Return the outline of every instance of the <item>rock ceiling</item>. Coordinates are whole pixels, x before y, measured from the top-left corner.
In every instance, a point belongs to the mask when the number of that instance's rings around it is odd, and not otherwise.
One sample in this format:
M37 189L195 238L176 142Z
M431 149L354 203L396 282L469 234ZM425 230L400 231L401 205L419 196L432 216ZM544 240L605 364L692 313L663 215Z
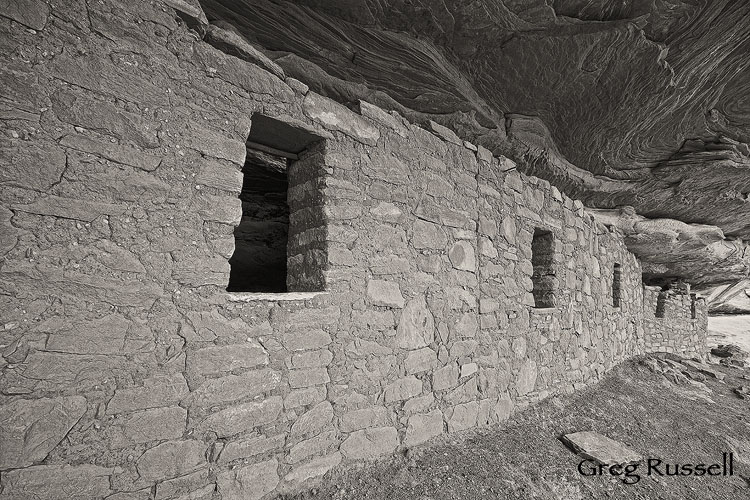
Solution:
M457 130L463 137L517 160L524 172L544 178L591 207L610 224L627 227L630 248L644 260L644 276L653 284L680 275L702 287L739 279L749 274L750 252L744 242L750 238L750 3L745 0L482 0L447 2L440 0L300 0L292 2L256 0L200 0L210 21L228 23L273 58L287 73L309 84L313 90L349 104L361 98L400 112L416 122L432 119Z

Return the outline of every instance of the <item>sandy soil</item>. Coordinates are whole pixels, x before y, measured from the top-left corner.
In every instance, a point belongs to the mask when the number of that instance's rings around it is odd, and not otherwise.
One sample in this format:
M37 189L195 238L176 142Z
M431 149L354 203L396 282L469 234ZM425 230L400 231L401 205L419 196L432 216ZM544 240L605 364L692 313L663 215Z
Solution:
M713 316L709 317L709 336L708 341L710 347L720 344L732 343L738 345L745 351L750 352L750 315L728 315L724 316Z
M750 383L750 370L717 366L716 370L727 374L724 383L709 378L702 389L699 383L672 384L663 375L650 371L639 357L617 367L599 383L572 396L550 398L516 415L502 427L450 437L387 461L355 466L328 476L316 490L291 498L304 499L371 499L388 500L489 499L710 499L747 500L750 496L750 399L741 399L732 392L733 387ZM646 476L646 464L640 465L641 480L635 484L626 484L611 475L584 477L576 470L581 459L558 440L561 434L591 429L619 441L647 458L656 458L671 464L722 462L722 452L735 452L735 476L669 477Z

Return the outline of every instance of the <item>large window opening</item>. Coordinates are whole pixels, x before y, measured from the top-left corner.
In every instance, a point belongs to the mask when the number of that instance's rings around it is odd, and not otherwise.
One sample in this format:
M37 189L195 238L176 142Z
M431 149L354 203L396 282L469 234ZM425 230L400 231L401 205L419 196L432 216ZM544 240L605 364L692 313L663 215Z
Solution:
M621 265L615 262L613 271L612 292L612 298L614 308L619 308L621 303Z
M532 292L536 308L549 308L555 306L555 298L556 280L554 264L554 239L552 233L546 230L536 229L534 232L532 242L532 260L533 272L532 277L533 287Z
M240 196L242 203L242 218L235 230L235 250L230 260L230 277L227 290L231 292L256 292L275 293L324 290L323 271L327 258L324 238L325 230L322 214L322 197L319 192L323 185L324 170L321 138L304 129L258 114L254 114L248 139L246 160L243 169L243 184Z

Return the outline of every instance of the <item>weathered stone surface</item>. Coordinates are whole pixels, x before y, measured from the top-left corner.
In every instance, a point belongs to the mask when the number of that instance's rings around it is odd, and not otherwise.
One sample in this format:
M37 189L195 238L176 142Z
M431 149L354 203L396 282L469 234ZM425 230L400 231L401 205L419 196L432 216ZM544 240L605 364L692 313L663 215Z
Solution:
M301 415L292 425L290 432L290 436L296 436L309 435L317 433L330 423L334 418L333 408L328 401L323 401L315 406L307 412Z
M446 141L459 145L462 145L463 141L450 129L431 120L428 123L431 130Z
M329 450L338 444L337 434L335 430L323 432L311 438L301 441L293 446L289 451L287 463L294 464L306 459L311 456L315 455L319 455Z
M538 374L537 363L531 360L527 360L522 365L517 378L516 387L519 395L524 395L534 390Z
M608 465L634 463L640 461L642 457L622 444L603 435L592 431L583 431L562 436L561 440L575 451L584 457L594 460L602 464Z
M106 141L98 141L84 135L76 134L71 134L65 136L60 139L60 145L83 152L97 155L109 160L150 172L155 170L161 164L162 158L139 149L113 143Z
M227 30L215 25L209 25L206 31L205 40L212 45L225 53L232 55L261 67L283 80L285 77L284 73L280 66L272 61L261 52L254 47L241 35L234 31Z
M28 213L42 215L46 215L69 219L79 220L85 222L91 222L97 218L106 215L122 215L126 210L126 206L107 203L61 197L52 195L39 198L31 204L17 204L12 206L12 209Z
M444 428L442 411L435 409L425 414L416 414L409 417L408 424L404 441L404 445L408 447L415 446L424 442L443 433Z
M470 376L478 372L478 367L477 363L465 363L460 366L460 378L464 378Z
M315 387L310 387L292 390L284 399L284 408L287 409L295 408L301 406L305 406L323 401L326 397L327 391L325 386L313 386Z
M156 494L154 500L165 500L169 499L190 500L203 500L211 497L215 488L215 484L209 478L209 469L205 467L204 468L182 476L160 482L156 485Z
M445 366L436 370L433 374L432 379L432 384L433 390L445 390L457 386L459 375L459 367L454 361Z
M398 283L381 280L369 280L367 287L367 296L373 305L398 308L403 308L405 301L401 293Z
M284 491L296 491L305 483L309 480L313 480L323 475L331 469L338 465L342 460L342 456L340 452L335 453L313 460L294 469L284 477Z
M447 244L447 238L444 232L439 225L421 220L415 220L413 227L413 231L411 243L414 248L419 249L444 249Z
M380 135L379 130L361 117L357 115L347 108L331 100L309 91L303 102L303 109L306 115L330 130L339 131L359 141L372 146L376 145Z
M281 340L285 348L291 351L298 351L315 349L329 345L332 341L330 335L325 331L318 329L302 329L284 334Z
M454 406L452 415L448 420L448 428L449 432L455 432L476 427L479 408L479 403L476 401L472 401Z
M422 382L418 379L412 376L408 376L397 380L386 386L384 393L385 402L388 403L404 400L421 394L422 390Z
M283 448L286 437L282 434L270 437L256 436L227 443L223 449L219 457L219 463L227 463L240 458L247 458L264 453L268 451Z
M346 413L342 415L339 425L339 429L343 432L350 432L371 427L380 427L388 424L390 412L384 407L374 407L355 410Z
M319 350L296 353L292 355L290 363L293 368L309 368L327 366L330 364L333 359L333 355L330 350L324 349Z
M18 240L17 235L17 230L10 222L13 216L13 212L4 207L0 207L0 256L4 255L14 248Z
M86 399L81 396L70 396L51 399L19 400L0 406L0 464L0 470L24 467L43 460L52 449L60 442L86 411Z
M282 408L282 397L273 396L259 402L250 402L231 406L207 417L196 426L197 432L214 432L220 437L227 437L274 421L280 413Z
M90 322L80 322L71 327L56 331L49 335L45 346L46 350L51 351L76 354L123 354L126 332L131 323L124 316L117 314L113 314Z
M350 459L371 459L392 453L399 444L398 433L394 427L379 427L366 429L353 432L341 443L340 450L343 456Z
M444 397L445 400L453 404L468 402L478 399L477 379L475 377L469 379Z
M499 422L503 422L507 420L511 415L513 411L514 405L512 400L506 395L500 397L494 407L493 411L496 418Z
M216 222L224 224L237 226L240 222L242 217L242 205L241 200L232 198L228 200L223 196L217 196L204 194L195 198L195 206L192 210L196 210L203 220L210 222Z
M193 287L210 285L221 286L226 286L230 273L230 265L226 259L222 257L216 257L214 258L192 259L182 260L176 263L173 270L173 276L180 284Z
M398 119L380 108L360 99L359 102L359 110L362 115L392 130L402 137L407 137L408 131L402 122Z
M409 301L403 311L397 328L396 337L396 346L407 349L417 349L429 345L434 339L434 332L435 328L433 314L429 311L424 296L419 296Z
M324 367L320 368L310 368L295 370L290 370L288 373L289 386L295 389L325 384L331 381L328 372L328 370Z
M0 184L14 185L41 192L47 192L53 185L61 180L67 164L67 158L63 148L52 142L42 142L34 148L24 147L25 141L18 140L7 145L0 145L0 157L7 166L0 174Z
M191 393L189 399L191 405L206 406L240 400L269 391L278 386L281 381L281 372L266 369L250 371L241 375L232 375L206 380Z
M189 393L187 384L182 374L156 376L145 380L142 387L118 389L107 405L106 414L115 414L176 404Z
M279 481L277 460L273 459L267 461L220 473L217 478L217 488L223 500L258 500L275 489Z
M192 440L184 441L168 441L148 450L137 460L136 465L140 478L146 481L151 482L177 477L194 471L206 463L205 454L206 446L203 442Z
M204 13L198 0L164 0L165 3L175 9L180 14L181 14L191 27L198 29L199 33L203 34L208 26L208 22L205 13Z
M448 253L449 257L454 268L467 271L476 272L476 260L474 248L470 242L461 240L455 243L450 249Z
M168 439L176 439L182 436L186 428L187 412L182 408L174 407L156 408L135 412L116 420L112 427L105 431L110 441L110 446L114 448L120 448L136 444Z
M29 28L36 30L42 30L46 25L50 9L46 3L40 0L3 0L0 4L0 15L11 19Z
M87 464L78 466L60 465L41 465L4 472L0 477L0 484L2 484L2 497L11 500L60 500L62 491L66 500L88 500L106 498L110 493L110 477L112 469Z
M201 158L200 163L200 169L195 179L196 183L201 186L205 186L233 193L239 194L242 188L243 177L242 172L237 169L236 165L207 158Z
M434 368L437 364L437 355L434 350L428 347L425 347L417 350L410 351L407 355L404 361L404 365L407 374L413 374L428 371Z
M234 370L254 368L268 363L268 356L264 348L258 343L253 341L242 344L205 347L189 353L188 358L189 367L196 373L203 375L209 375L226 373Z

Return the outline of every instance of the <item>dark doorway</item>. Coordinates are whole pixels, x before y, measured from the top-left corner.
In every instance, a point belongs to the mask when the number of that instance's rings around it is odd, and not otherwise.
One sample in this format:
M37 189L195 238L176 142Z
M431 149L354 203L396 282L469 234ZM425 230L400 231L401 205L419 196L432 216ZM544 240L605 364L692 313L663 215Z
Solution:
M235 229L235 251L229 262L231 267L229 284L227 290L231 292L287 292L287 249L289 226L289 208L287 200L288 184L288 158L249 148L243 171L243 185L240 197L242 204L242 218L240 223Z

